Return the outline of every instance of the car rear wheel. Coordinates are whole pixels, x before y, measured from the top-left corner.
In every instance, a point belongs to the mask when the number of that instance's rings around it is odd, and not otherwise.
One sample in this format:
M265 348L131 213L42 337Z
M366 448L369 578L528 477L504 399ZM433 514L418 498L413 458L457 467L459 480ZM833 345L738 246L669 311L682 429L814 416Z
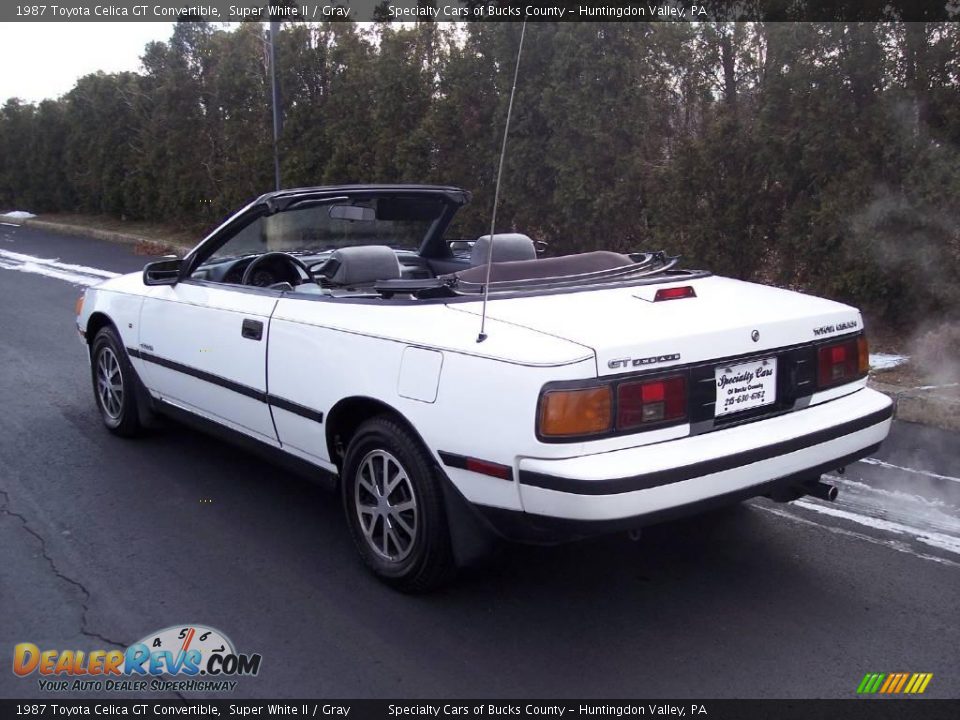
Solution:
M383 581L405 592L424 592L440 586L453 575L454 561L441 488L433 463L418 441L407 429L388 417L377 417L364 423L351 440L344 460L341 491L345 514L354 543L367 566Z
M116 332L112 327L107 326L101 329L95 337L91 352L91 367L94 396L103 422L109 431L120 436L131 437L139 434L142 429L139 419L134 382L134 371Z

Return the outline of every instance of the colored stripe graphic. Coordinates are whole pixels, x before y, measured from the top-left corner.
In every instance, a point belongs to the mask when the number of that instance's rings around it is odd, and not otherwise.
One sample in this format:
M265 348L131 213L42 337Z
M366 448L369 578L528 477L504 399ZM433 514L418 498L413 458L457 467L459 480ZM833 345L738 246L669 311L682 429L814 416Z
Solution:
M857 688L857 694L901 694L923 694L932 679L933 673L866 673Z
M908 679L909 675L908 673L899 673L897 682L890 688L890 693L900 693Z

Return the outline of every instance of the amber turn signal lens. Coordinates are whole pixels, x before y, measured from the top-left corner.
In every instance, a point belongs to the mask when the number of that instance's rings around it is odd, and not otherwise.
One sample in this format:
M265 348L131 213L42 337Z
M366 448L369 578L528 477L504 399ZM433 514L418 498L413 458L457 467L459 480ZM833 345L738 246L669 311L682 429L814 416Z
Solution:
M555 437L589 435L606 432L612 428L612 391L609 386L592 388L548 391L543 395L540 408L539 425L541 435Z
M79 317L82 312L83 307L85 298L85 294L81 294L76 301L75 306L75 315Z
M867 338L862 333L858 339L858 370L861 375L867 375L870 369L869 354L869 348Z

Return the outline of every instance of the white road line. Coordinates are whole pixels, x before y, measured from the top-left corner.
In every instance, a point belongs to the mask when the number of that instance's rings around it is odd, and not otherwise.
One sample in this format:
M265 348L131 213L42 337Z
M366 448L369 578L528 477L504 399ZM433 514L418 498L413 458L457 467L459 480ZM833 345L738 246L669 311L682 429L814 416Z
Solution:
M0 250L0 268L42 275L81 285L88 286L99 284L105 280L119 276L119 273L81 265L60 262L56 259L47 259L10 251Z
M808 518L804 518L779 508L771 507L757 503L751 503L749 507L799 523L824 529L834 534L853 538L875 544L923 559L935 562L956 568L960 568L960 564L950 559L919 552L905 543L897 540L887 540L836 526L816 522Z
M936 548L960 555L960 538L883 519L860 514L822 504L801 499L794 502L794 506L856 523L865 526L896 534L910 536L918 541Z
M897 465L871 457L867 457L858 461L866 464L917 474L932 478L960 483L960 478L907 467Z
M15 223L1 222L0 221L0 225L11 227L19 227L21 226Z

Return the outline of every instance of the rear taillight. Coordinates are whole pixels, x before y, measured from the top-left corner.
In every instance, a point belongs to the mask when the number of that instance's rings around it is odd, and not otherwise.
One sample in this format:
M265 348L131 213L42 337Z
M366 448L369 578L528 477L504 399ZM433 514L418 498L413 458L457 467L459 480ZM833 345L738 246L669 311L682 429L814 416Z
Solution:
M696 297L696 292L692 286L680 286L682 287L664 288L658 289L654 297L654 302L669 300Z
M642 382L624 382L619 385L617 391L617 417L616 426L617 430L627 430L650 424L682 419L686 416L686 382L683 376L674 377Z
M607 432L611 429L612 415L612 392L609 385L569 390L553 390L545 392L542 396L538 416L538 427L541 435L556 438L586 436Z
M858 339L858 369L861 375L866 376L869 372L870 367L869 354L869 348L867 339L865 335L860 335Z
M855 339L821 346L818 351L818 388L823 389L850 382L861 378L866 375L869 368L869 357L867 343L864 335Z
M687 384L685 375L664 378L604 383L598 386L568 389L546 389L541 395L537 420L538 436L543 439L569 440L660 426L665 423L683 422L687 416Z

